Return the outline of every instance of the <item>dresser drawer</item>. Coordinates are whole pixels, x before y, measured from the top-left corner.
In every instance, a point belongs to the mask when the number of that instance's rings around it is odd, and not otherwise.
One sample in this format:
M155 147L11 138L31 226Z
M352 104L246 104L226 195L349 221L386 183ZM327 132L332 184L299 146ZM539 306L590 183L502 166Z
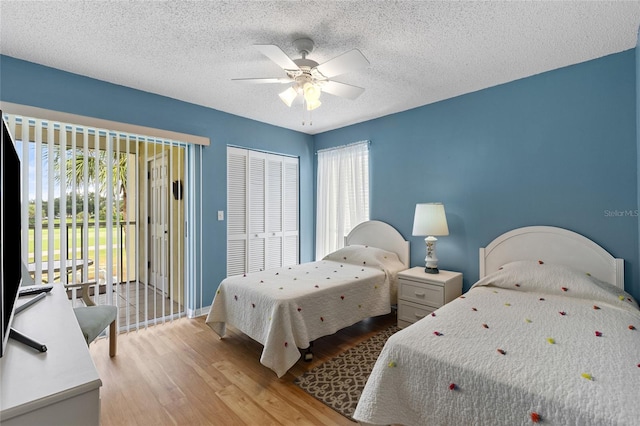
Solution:
M413 323L423 318L428 315L432 312L436 310L436 308L431 307L401 300L399 300L398 307L398 324L400 328L404 328L407 323Z
M399 290L398 299L414 302L420 304L426 304L436 308L441 307L444 303L444 294L443 287L441 286L425 283L420 283L402 279L399 282Z

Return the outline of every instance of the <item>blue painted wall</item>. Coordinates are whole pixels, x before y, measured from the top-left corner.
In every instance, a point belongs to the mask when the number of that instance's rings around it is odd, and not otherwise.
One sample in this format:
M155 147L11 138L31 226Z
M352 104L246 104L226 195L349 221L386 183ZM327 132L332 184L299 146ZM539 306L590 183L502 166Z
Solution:
M637 110L636 68L640 69L634 50L554 71L312 137L199 106L91 79L0 55L0 100L211 137L212 145L203 151L205 234L203 242L205 287L203 302L207 306L226 270L226 222L216 222L215 211L226 210L226 144L230 144L300 156L301 180L301 261L313 259L315 150L366 139L371 140L371 217L392 223L411 242L413 266L424 263L424 239L410 236L414 209L416 202L443 201L447 208L450 236L439 238L440 267L464 272L466 289L478 278L478 248L509 229L530 225L552 225L571 229L593 239L616 256L626 259L626 289L640 299L638 218L614 213L633 211L639 206L638 176L640 137L636 129Z
M637 155L637 164L638 194L638 208L640 211L640 29L639 27L635 52L636 64L636 121ZM638 217L639 223L639 236L638 243L640 247L640 216ZM640 300L636 289L635 297ZM636 277L637 281L640 277Z
M371 218L385 221L396 227L411 243L412 266L424 264L425 248L423 238L411 236L415 203L440 201L445 204L451 235L438 239L439 267L463 272L465 290L478 279L478 248L487 245L493 238L513 228L532 225L550 225L570 229L594 240L615 256L624 258L626 289L640 299L638 241L638 218L633 216L638 206L638 145L636 131L636 66L635 49L527 78L367 122L316 135L314 148L321 149L365 139L371 140Z
M202 303L205 307L210 304L219 283L226 275L226 221L217 221L216 210L226 210L226 148L228 144L300 157L300 233L301 261L313 260L314 242L313 205L314 165L313 140L311 136L165 97L93 79L5 56L0 56L0 100L86 116L210 137L211 145L202 150L203 202L203 280L204 286Z

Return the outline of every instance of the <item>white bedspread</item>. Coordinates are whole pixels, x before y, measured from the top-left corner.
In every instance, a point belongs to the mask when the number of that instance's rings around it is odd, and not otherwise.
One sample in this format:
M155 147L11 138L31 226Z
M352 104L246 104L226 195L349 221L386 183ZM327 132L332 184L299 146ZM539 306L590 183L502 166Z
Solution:
M321 261L226 278L220 285L207 318L206 322L219 336L224 336L227 323L264 345L260 362L271 369L280 377L300 358L299 348L307 348L312 340L328 335L368 317L389 313L392 298L396 295L395 275L405 268L396 255L376 248L360 246L349 246L330 255Z
M581 273L552 265L517 262L478 282L469 292L415 324L397 333L388 340L374 368L354 414L354 419L371 424L437 425L483 424L498 425L515 425L539 422L550 425L637 425L640 421L640 312L635 301L625 292Z

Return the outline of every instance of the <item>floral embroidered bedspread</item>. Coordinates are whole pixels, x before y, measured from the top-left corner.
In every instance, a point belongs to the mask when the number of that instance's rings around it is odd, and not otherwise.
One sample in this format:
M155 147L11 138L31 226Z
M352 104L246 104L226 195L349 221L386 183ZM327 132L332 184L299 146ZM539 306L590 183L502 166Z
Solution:
M355 420L374 424L435 425L471 424L516 425L538 423L550 425L637 425L640 418L640 311L636 302L629 294L611 285L599 281L585 273L539 262L515 262L477 282L470 291L416 323L392 336L384 347L364 390L354 415Z
M265 346L259 361L281 377L292 367L301 356L298 348L307 348L312 340L334 333L365 318L390 313L391 297L395 292L395 275L404 268L396 255L379 249L362 246L350 246L328 256L321 261L230 277L221 282L205 322L219 335L224 337L227 323Z

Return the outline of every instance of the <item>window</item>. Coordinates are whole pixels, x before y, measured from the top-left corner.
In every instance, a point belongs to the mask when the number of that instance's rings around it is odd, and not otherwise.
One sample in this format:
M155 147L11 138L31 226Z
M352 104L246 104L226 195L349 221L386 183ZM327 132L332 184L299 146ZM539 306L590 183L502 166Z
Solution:
M316 259L321 259L326 255L344 246L344 237L359 223L369 220L369 163L368 140L341 147L318 151L317 184L316 246Z

